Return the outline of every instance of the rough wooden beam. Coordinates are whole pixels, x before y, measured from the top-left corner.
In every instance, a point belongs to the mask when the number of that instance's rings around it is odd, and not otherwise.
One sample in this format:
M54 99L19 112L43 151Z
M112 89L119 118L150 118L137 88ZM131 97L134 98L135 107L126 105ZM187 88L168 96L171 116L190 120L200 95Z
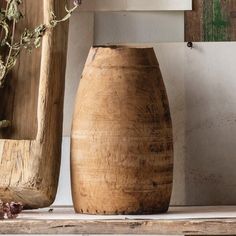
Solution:
M48 30L43 38L42 47L33 52L37 54L30 55L24 52L21 55L16 68L13 71L12 76L9 81L14 83L3 88L0 92L0 120L6 116L12 123L12 128L6 131L0 130L0 199L5 202L16 201L20 201L27 208L36 208L50 206L54 200L56 193L60 167L62 132L63 106L67 40L68 23L59 24L55 29ZM64 3L59 4L57 0L43 0L37 1L25 0L23 5L23 12L26 16L24 19L27 27L32 28L36 26L40 23L48 23L51 18L52 11L60 18L65 15Z

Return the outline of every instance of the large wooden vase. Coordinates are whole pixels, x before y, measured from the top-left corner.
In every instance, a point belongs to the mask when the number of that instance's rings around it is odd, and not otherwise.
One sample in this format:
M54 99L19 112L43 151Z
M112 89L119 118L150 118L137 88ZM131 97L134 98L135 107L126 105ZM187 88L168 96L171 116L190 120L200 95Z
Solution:
M62 132L63 102L64 92L65 68L66 59L68 23L64 23L59 25L54 29L47 32L43 39L42 46L38 49L33 50L31 54L23 50L16 66L13 71L8 77L4 88L0 88L0 120L10 120L12 123L12 127L0 130L0 199L5 202L14 201L21 201L26 208L36 208L49 206L54 200L57 188L60 165ZM48 24L51 19L52 10L59 18L65 15L65 6L64 1L52 0L24 0L22 6L22 11L25 17L23 21L17 28L17 34L24 31L25 27L32 29L38 25L44 23ZM0 0L1 6L7 2L4 0Z
M71 155L72 186L73 200L76 212L94 214L146 214L167 212L169 205L172 188L173 166L173 150L172 127L168 101L160 69L153 48L103 47L94 47L90 51L78 90L73 121Z

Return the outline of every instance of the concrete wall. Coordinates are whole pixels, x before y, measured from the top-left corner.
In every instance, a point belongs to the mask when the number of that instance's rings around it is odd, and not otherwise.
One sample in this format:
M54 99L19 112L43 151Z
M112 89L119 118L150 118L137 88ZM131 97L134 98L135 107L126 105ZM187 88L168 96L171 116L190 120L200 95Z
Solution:
M104 13L100 12L95 14L95 28L94 43L98 45L108 43L112 44L117 43L121 44L124 43L142 43L165 42L184 42L184 16L183 12L172 12L164 11L162 12L108 12Z

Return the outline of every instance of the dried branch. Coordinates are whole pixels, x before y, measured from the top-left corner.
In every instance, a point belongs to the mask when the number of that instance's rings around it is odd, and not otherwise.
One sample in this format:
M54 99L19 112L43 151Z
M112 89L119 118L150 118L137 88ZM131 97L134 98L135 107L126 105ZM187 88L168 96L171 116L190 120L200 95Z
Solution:
M12 202L10 203L3 203L0 199L0 220L9 219L13 219L17 218L17 216L21 213L23 209L23 205L20 203L16 203Z
M26 49L30 52L35 48L41 47L42 38L47 30L56 27L60 23L66 21L70 18L72 14L81 4L81 0L75 0L72 9L68 9L67 5L65 7L66 15L61 19L57 19L56 15L52 11L51 14L52 18L49 24L50 25L42 24L33 29L34 30L25 29L23 33L20 35L20 39L17 41L15 41L15 35L17 23L24 17L20 10L20 6L23 1L21 0L6 0L7 4L6 9L0 9L0 26L1 30L0 47L0 89L4 87L8 73L12 70L15 65L16 65L17 59L22 49ZM10 122L8 121L0 121L0 129L10 127ZM7 51L7 56L1 55L3 51Z

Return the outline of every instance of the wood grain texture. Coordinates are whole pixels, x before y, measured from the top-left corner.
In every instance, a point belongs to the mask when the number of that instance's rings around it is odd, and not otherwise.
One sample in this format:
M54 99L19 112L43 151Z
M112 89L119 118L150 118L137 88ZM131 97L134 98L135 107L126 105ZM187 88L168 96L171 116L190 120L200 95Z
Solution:
M182 208L170 208L170 213L159 215L151 215L146 218L141 218L144 216L115 216L116 220L113 216L97 216L81 215L75 214L71 208L54 208L53 212L48 212L48 209L38 211L26 212L20 215L18 219L7 221L0 221L0 233L3 234L97 234L115 234L119 235L123 234L146 235L236 235L236 218L231 216L233 210L217 207L198 210L198 207L192 208L184 207ZM208 217L203 217L206 213L212 215ZM225 212L225 216L223 218L221 212ZM204 213L199 215L199 212Z
M37 111L38 95L40 74L41 48L33 50L31 54L25 50L22 51L19 57L18 62L14 69L8 77L4 89L0 89L0 120L11 120L13 127L0 131L0 138L11 139L35 139L37 132ZM41 1L35 1L25 0L23 6L22 13L25 15L24 20L17 25L17 29L16 38L19 39L19 32L24 32L25 27L32 29L43 22L43 9ZM6 0L0 0L1 6ZM37 9L37 11L32 11L32 15L30 13L32 9Z
M168 210L172 187L173 167L173 152L172 127L168 101L162 77L153 48L130 48L122 47L96 47L91 49L80 84L76 100L72 131L71 163L72 177L72 189L74 205L77 212L97 214L142 214L164 212Z
M187 41L196 42L201 41L202 31L202 17L203 5L203 1L197 0L193 0L193 9L194 10L185 12L185 41Z
M1 131L0 136L0 198L4 201L21 201L25 207L34 208L49 206L54 200L57 188L60 164L60 157L62 133L62 122L65 70L67 42L67 33L68 27L67 23L63 23L53 30L48 31L44 37L41 48L36 50L30 55L23 51L17 65L13 72L8 79L9 83L0 93L0 117L6 119L12 120L13 124L13 128L5 132ZM23 6L26 17L23 24L30 28L36 27L39 23L48 23L51 17L50 12L53 11L59 17L64 16L64 3L53 0L45 0L37 1L25 0ZM23 29L23 25L19 27Z
M116 234L120 235L123 234L146 235L236 235L236 220L232 219L222 220L223 219L205 220L180 220L176 221L168 220L164 221L160 220L155 221L151 220L114 220L116 221L108 220L99 221L93 220L88 221L80 220L59 220L55 221L49 220L22 220L3 222L5 221L0 221L0 233L8 234L12 234L16 233L21 234L88 234Z
M211 0L207 1L199 0L193 0L193 11L189 11L185 13L185 41L236 41L236 19L235 15L236 11L236 0Z

